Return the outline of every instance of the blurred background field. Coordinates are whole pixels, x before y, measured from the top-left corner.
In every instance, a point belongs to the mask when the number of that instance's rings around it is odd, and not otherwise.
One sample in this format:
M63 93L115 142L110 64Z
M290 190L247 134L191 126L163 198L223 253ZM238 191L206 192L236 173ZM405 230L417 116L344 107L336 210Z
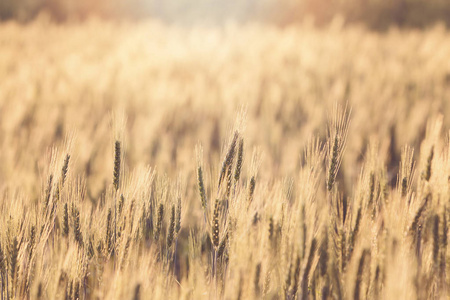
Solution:
M238 111L244 106L248 111L248 146L260 146L266 154L266 163L276 172L293 172L299 164L301 150L312 135L325 136L326 120L333 103L349 103L354 112L348 147L351 154L345 162L352 166L364 155L365 148L372 135L382 139L394 167L398 165L400 149L405 144L418 146L425 133L427 119L450 112L449 94L450 90L450 35L441 25L425 30L391 30L386 33L371 32L361 27L346 27L340 18L324 28L317 29L309 23L281 28L268 24L229 25L219 28L169 26L159 21L103 21L94 18L82 23L56 25L44 17L26 25L10 22L0 25L0 90L2 163L0 177L4 181L7 174L33 171L37 177L40 169L31 168L55 141L61 143L66 135L76 129L79 148L76 166L82 171L87 166L103 180L109 179L112 166L108 164L111 139L110 128L111 114L122 110L126 114L127 162L133 168L137 163L154 165L173 175L180 167L195 170L194 145L203 140L212 162L219 158L223 138L227 135ZM358 168L352 167L352 176L358 176ZM31 179L36 190L41 184ZM27 176L20 174L22 183ZM97 190L103 186L95 182ZM16 149L28 149L24 153Z
M111 19L118 19L155 18L170 23L185 24L221 24L227 21L232 20L239 22L260 21L283 25L300 22L307 16L312 17L317 25L327 24L337 15L343 16L348 23L363 23L372 29L385 29L390 26L417 27L422 28L438 22L450 24L450 8L447 0L393 0L389 1L375 0L266 0L259 1L255 0L230 1L216 0L168 0L164 1L154 0L100 0L96 1L80 0L3 0L0 4L0 19L6 20L11 19L26 21L32 20L43 11L47 12L53 19L60 21L71 19L84 19L92 14Z

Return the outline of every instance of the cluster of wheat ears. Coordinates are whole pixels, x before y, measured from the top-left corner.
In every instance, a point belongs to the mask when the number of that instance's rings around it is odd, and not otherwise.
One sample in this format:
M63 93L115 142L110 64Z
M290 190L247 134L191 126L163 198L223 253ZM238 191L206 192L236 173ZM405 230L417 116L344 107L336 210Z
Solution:
M294 182L259 182L258 177L261 155L257 150L253 153L248 174L243 174L246 149L241 115L232 132L217 173L206 177L202 146L196 148L197 165L195 186L184 186L180 179L173 181L151 169L136 173L123 171L123 141L117 139L114 144L113 174L111 183L96 204L85 203L85 181L70 172L72 152L56 153L43 190L36 205L26 205L18 200L2 213L9 214L0 243L0 267L1 299L20 298L46 299L51 298L82 299L112 298L131 299L177 298L196 299L204 298L221 299L382 299L440 298L447 295L448 277L448 199L450 159L450 147L441 139L442 117L429 123L422 145L417 177L412 147L403 147L396 184L390 185L386 167L378 156L377 144L374 140L368 147L358 182L350 193L339 185L339 171L345 149L351 114L347 107L336 106L330 117L326 142L312 137L305 149L300 171ZM197 214L183 197L195 190L194 198L203 213Z

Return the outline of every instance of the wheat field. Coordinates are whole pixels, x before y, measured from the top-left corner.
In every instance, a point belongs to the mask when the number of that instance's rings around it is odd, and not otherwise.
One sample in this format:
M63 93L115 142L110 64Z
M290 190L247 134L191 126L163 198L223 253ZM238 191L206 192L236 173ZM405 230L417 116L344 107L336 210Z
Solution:
M94 18L82 23L57 24L42 18L27 24L8 22L0 24L0 299L445 299L449 297L450 271L448 239L450 212L450 33L440 25L422 31L392 29L384 33L372 32L358 26L345 26L339 18L320 30L308 23L283 27L254 23L208 28L182 28L153 21L101 21Z

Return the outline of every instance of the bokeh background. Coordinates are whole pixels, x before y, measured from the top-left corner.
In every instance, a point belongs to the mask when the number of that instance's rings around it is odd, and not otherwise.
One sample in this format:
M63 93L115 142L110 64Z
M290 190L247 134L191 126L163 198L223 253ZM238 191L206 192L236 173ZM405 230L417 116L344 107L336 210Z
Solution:
M387 29L390 25L412 27L424 27L439 21L450 25L450 6L446 0L393 0L389 1L377 0L250 0L233 1L213 0L198 0L194 1L184 0L100 0L96 1L82 0L3 0L0 4L0 20L16 19L22 21L29 21L44 11L54 19L60 21L71 19L83 19L94 14L106 18L126 18L131 19L151 17L172 23L185 24L220 24L230 20L239 22L256 21L268 21L280 25L284 25L302 21L307 16L312 17L317 25L323 25L328 23L337 15L341 15L349 22L363 23L374 29Z
M382 145L393 184L402 146L407 144L418 148L424 136L428 120L449 112L450 76L450 37L446 25L450 18L450 5L441 0L419 1L406 0L380 1L245 0L234 3L220 0L113 1L3 0L0 4L0 54L1 153L0 178L10 183L27 182L36 195L41 187L40 175L47 160L43 159L51 146L63 145L66 136L76 132L77 163L72 166L89 175L88 186L94 196L101 192L110 178L112 150L111 115L120 111L125 115L126 163L132 169L140 164L154 165L165 173L175 175L181 170L195 171L195 144L202 143L210 163L215 166L237 114L244 107L247 111L247 144L249 148L258 147L265 153L265 166L280 175L296 172L301 163L301 153L312 134L324 138L330 109L335 103L348 104L354 109L348 146L347 173L349 185L359 176L359 166L371 138L377 138Z

